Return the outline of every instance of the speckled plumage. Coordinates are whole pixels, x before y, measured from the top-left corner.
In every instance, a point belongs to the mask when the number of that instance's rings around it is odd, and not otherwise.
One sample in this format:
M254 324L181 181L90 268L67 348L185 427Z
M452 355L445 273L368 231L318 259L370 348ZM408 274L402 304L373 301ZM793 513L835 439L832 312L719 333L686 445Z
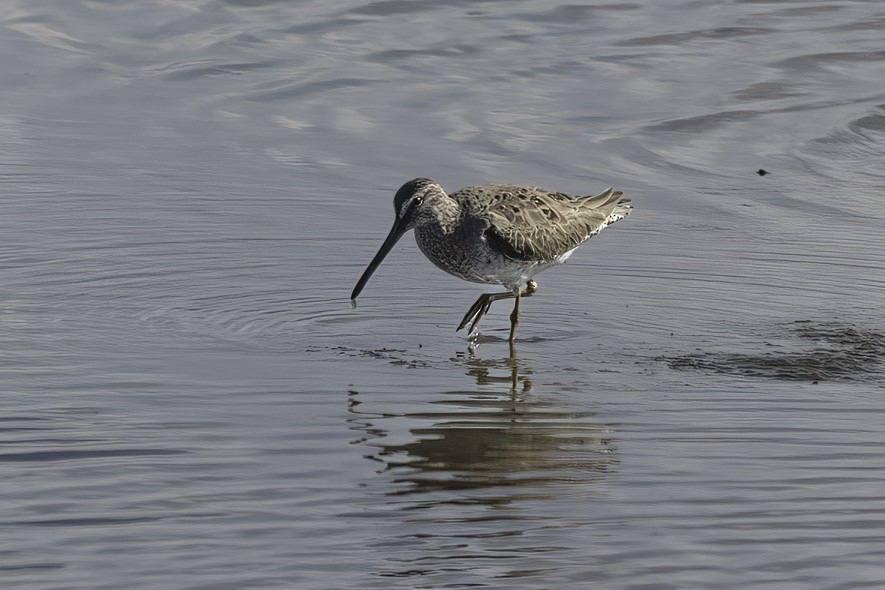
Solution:
M533 187L513 185L485 185L460 189L448 196L459 209L458 219L451 230L444 224L429 223L415 227L416 240L423 253L437 266L454 275L469 281L502 285L510 289L520 288L538 272L565 260L573 250L604 227L626 216L632 207L622 193L611 188L596 196L574 196Z
M572 196L539 188L515 185L483 185L463 188L449 195L437 184L427 178L418 178L403 184L394 197L396 219L388 237L356 285L351 296L354 300L386 254L406 231L414 229L418 247L435 265L449 273L472 282L503 285L509 292L483 295L470 309L459 327L471 322L471 332L494 299L515 297L516 303L511 319L511 343L518 319L519 296L533 294L536 286L531 277L546 268L565 261L575 249L606 226L623 218L630 213L632 206L622 193L611 188L596 196Z

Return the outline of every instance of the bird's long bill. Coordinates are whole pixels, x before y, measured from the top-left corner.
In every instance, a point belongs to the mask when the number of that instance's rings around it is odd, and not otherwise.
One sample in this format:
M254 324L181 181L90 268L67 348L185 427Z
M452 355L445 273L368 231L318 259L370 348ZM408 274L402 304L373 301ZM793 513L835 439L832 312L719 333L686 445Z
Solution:
M397 218L386 239L358 281L351 294L351 300L355 300L361 292L371 276L386 256L407 230L403 221Z

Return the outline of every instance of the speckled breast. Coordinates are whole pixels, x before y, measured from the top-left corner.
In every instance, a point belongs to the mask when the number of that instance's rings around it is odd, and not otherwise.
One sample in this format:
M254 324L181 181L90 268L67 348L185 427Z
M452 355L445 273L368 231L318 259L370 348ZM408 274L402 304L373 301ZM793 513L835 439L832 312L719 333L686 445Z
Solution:
M537 262L509 259L491 248L483 235L486 226L480 222L463 222L453 232L445 233L435 226L424 226L415 229L415 238L419 248L436 266L453 275L472 282L491 284L500 284L510 288L522 287L539 269Z

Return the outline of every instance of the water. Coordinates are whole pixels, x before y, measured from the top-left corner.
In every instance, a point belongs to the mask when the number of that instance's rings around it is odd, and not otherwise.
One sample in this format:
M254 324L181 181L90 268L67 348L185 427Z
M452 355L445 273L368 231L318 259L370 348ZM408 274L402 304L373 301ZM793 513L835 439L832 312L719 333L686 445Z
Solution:
M882 156L885 145L885 8L878 2L638 2L591 5L550 2L213 2L7 2L0 30L0 237L0 575L5 589L358 588L878 588L884 577L885 249ZM454 327L482 288L435 270L407 236L379 269L353 310L346 297L392 223L392 192L415 175L432 177L448 188L507 181L591 194L613 184L633 198L637 210L575 253L566 265L539 276L539 293L525 302L516 355L507 352L508 304L497 304L481 325L487 340L472 354Z

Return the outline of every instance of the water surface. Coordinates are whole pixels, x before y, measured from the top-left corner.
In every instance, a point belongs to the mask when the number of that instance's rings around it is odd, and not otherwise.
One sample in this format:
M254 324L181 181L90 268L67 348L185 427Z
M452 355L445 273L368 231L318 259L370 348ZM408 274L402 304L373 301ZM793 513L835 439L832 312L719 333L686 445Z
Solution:
M218 1L111 3L79 1L10 2L0 24L0 237L0 565L5 587L34 589L281 588L877 588L885 576L883 386L885 347L885 178L880 161L885 145L885 12L878 2L636 2L587 5L551 2L326 2ZM508 354L506 302L483 320L484 342L472 353L453 327L483 288L450 278L427 262L407 236L389 256L352 309L346 297L390 227L395 188L415 176L432 177L448 189L488 182L524 183L584 194L615 185L633 198L637 210L539 278L539 292L525 303L516 352Z

